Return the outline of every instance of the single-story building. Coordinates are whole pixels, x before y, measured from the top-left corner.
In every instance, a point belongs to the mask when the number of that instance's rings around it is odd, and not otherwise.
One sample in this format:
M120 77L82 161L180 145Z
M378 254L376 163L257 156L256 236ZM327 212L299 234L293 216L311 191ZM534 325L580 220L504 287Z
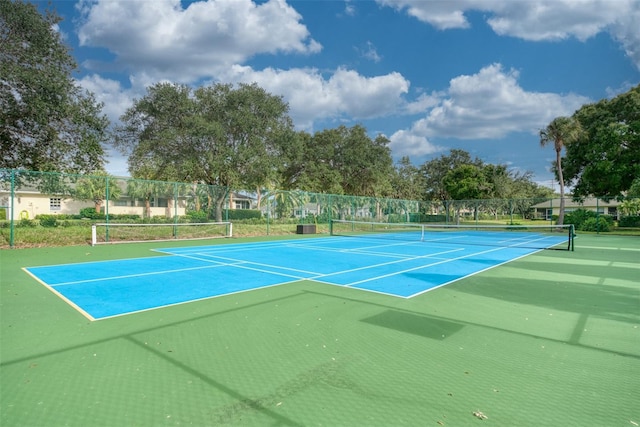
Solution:
M10 191L0 188L0 209L6 209L6 219L11 219L11 209L13 209L13 220L28 219L34 219L37 215L50 214L61 214L78 215L83 208L95 207L94 202L77 200L67 195L57 195L43 194L35 188L24 186L14 191L14 206L12 204ZM187 198L179 197L176 204L173 198L154 197L149 200L149 213L150 217L161 216L171 218L175 215L182 216L186 214L187 206ZM100 210L108 209L109 215L122 214L146 216L147 203L144 199L132 197L125 194L116 199L109 201L108 206L102 205ZM256 198L238 193L232 193L229 198L227 209L256 209Z
M566 214L579 209L584 209L596 212L602 215L608 215L617 219L619 214L619 208L620 202L613 199L607 202L601 199L593 198L587 198L579 202L574 201L570 198L565 198L565 202L564 213ZM534 213L534 219L538 219L551 220L553 216L559 215L560 209L560 198L552 199L551 200L533 205Z

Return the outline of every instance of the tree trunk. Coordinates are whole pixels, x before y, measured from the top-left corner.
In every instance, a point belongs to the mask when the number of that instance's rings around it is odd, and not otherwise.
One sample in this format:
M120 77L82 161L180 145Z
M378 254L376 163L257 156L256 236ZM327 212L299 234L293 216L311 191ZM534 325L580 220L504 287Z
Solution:
M556 161L560 190L560 200L559 213L557 223L559 225L563 225L564 219L565 202L564 197L564 184L562 167L561 162L561 150L557 150L557 157Z

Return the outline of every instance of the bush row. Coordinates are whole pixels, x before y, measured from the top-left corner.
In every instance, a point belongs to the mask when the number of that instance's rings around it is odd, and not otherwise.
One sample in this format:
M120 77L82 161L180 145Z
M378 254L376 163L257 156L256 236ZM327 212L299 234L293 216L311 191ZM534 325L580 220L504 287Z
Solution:
M564 222L566 224L573 224L576 230L583 231L604 232L608 232L614 224L614 220L613 217L606 215L599 215L593 211L585 209L577 209L577 210L570 212L565 215Z
M637 216L630 216L622 217L619 221L618 226L621 227L640 227L640 215L635 215Z

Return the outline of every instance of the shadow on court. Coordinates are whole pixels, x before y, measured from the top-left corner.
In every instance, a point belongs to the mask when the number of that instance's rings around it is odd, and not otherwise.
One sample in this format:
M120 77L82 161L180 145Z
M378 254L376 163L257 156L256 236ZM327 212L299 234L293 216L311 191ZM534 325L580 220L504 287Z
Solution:
M464 325L457 323L443 320L421 315L403 312L395 310L386 310L376 315L363 319L362 322L420 336L437 340L444 340L462 329Z

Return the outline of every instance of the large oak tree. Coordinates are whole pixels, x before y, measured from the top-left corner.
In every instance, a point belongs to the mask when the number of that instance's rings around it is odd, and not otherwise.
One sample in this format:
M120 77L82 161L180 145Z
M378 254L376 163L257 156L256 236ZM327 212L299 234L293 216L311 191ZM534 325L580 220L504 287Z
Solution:
M35 5L21 1L2 1L0 3L0 167L45 171L58 171L78 173L90 173L104 169L105 152L102 144L108 141L108 120L101 112L102 105L96 102L92 94L83 90L71 76L77 65L55 28L60 19L53 11L40 14Z
M608 199L620 198L629 193L635 182L640 186L640 85L610 100L605 99L596 103L585 105L574 114L574 119L580 123L583 131L575 141L566 147L566 155L564 160L566 180L574 182L573 196L579 198L594 196Z
M193 90L186 86L167 83L158 83L148 88L147 94L134 102L121 118L122 124L117 130L116 146L128 156L130 173L137 178L170 180L202 183L209 185L211 199L215 204L215 218L221 221L223 204L230 188L254 188L268 184L281 163L281 154L292 140L292 123L288 113L288 106L280 97L272 95L256 85L241 84L236 88L228 84L215 84Z

